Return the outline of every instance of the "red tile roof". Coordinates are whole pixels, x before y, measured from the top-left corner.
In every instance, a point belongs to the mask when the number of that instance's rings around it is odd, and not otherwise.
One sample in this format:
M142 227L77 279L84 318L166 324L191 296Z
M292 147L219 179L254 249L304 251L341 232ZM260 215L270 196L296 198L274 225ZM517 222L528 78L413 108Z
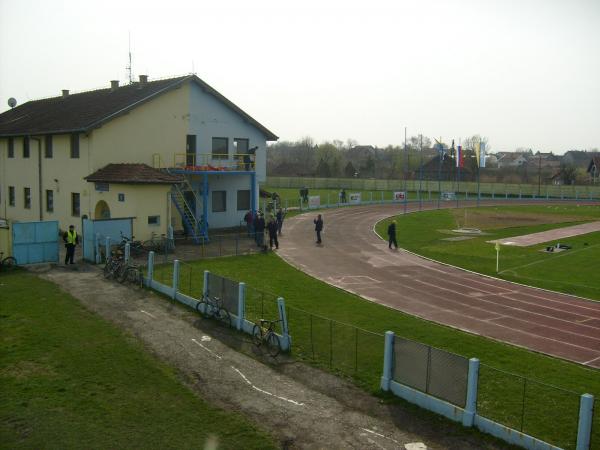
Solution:
M119 183L122 184L171 184L183 181L182 177L177 175L173 175L167 172L155 169L145 164L127 164L110 164L83 178L89 182Z

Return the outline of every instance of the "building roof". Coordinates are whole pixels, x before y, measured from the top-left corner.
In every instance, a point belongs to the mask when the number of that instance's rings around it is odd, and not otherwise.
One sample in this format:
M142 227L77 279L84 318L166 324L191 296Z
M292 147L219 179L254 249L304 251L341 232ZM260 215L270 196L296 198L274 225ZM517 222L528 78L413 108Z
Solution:
M587 170L588 173L590 173L594 167L597 174L600 170L600 154L598 155L594 155L589 163Z
M117 183L122 184L171 184L183 181L181 176L171 174L167 172L155 169L145 164L134 164L125 163L121 164L109 164L84 178L89 182Z
M279 138L237 106L195 75L188 75L180 77L128 84L114 89L108 88L27 102L12 109L0 114L0 137L31 135L60 134L80 132L88 132L144 103L189 81L195 83L206 93L211 95L242 117L244 121L260 130L268 141L274 141Z

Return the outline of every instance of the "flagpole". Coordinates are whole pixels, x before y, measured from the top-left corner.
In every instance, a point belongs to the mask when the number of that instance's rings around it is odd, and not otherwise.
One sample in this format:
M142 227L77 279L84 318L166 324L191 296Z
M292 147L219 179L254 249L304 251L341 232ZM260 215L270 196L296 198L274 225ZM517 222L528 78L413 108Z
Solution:
M456 154L457 160L457 189L456 204L457 208L459 207L460 185L460 178L462 149L461 144L461 138L459 138L459 144L457 148Z
M478 152L477 165L477 205L479 208L480 204L480 168L481 162L480 164L481 154L481 138L479 141L478 149L477 147Z
M422 134L420 134L420 166L419 173L420 171L419 178L419 210L423 209L422 208L422 171L423 167L422 138Z
M443 156L443 148L441 142L441 136L439 142L438 140L439 161L438 182L438 199L437 206L438 210L440 208L441 194L441 176Z
M404 195L404 214L406 214L407 210L408 185L408 156L406 140L407 140L407 127L405 126L405 137L404 141L405 161L405 174Z

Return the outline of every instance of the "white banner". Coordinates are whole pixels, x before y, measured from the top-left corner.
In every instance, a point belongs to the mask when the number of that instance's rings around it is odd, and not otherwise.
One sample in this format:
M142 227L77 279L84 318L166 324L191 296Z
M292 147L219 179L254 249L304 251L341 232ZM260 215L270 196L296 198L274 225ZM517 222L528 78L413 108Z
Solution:
M350 193L349 196L349 203L356 204L360 204L361 202L361 193Z
M457 199L456 198L456 196L455 192L442 192L442 199L448 201Z
M309 196L308 205L309 208L319 208L320 206L320 196Z
M394 200L398 201L402 201L405 200L406 196L406 193L403 191L399 192L394 192Z

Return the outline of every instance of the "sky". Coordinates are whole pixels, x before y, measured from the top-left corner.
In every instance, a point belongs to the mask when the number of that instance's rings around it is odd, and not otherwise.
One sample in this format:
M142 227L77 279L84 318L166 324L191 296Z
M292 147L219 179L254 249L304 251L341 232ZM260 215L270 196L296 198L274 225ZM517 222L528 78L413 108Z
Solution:
M35 99L60 95L62 88L75 92L107 87L114 78L126 83L130 35L133 75L147 74L152 79L195 73L285 141L310 136L316 141L352 139L363 145L403 145L405 126L408 136L421 134L448 142L477 134L488 137L490 151L511 151L521 147L561 154L570 149L600 148L600 0L330 0L248 0L190 1L0 0L0 113L8 109L7 99L14 96L20 104Z

